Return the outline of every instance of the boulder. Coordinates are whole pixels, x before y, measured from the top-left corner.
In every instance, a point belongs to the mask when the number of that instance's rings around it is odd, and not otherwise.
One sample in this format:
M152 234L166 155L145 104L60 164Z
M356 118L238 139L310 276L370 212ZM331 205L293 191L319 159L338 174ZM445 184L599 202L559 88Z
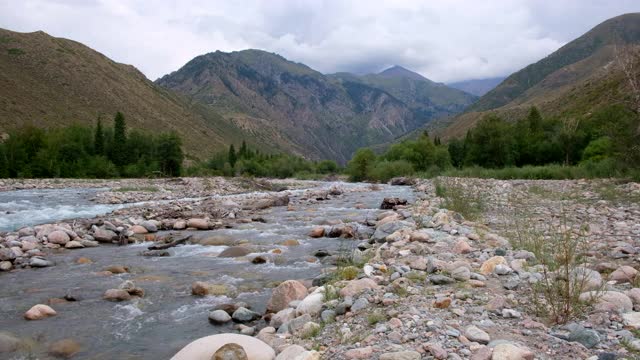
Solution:
M105 300L118 302L121 301L126 301L131 299L131 296L128 291L121 289L109 289L104 293L103 298Z
M206 219L198 218L192 218L187 221L187 227L194 228L200 230L207 230L209 229L209 225L207 220Z
M325 229L322 227L315 227L310 231L309 236L313 238L319 238L324 236L325 234Z
M251 253L251 250L245 247L241 246L231 246L223 251L217 256L220 257L240 257L245 256Z
M152 221L148 221L148 220L140 223L139 225L149 232L153 233L158 231L157 225Z
M65 248L70 249L84 248L85 247L82 243L78 241L73 240L71 241L70 241L65 244Z
M39 267L37 268L53 266L55 264L51 261L50 261L38 256L35 256L31 258L29 262L29 266L34 267Z
M93 235L94 239L99 242L111 242L116 239L117 239L117 235L114 231L101 228L97 228L94 232Z
M28 320L40 320L48 317L57 315L56 311L50 307L46 305L42 304L37 304L31 308L24 314L24 318Z
M232 314L232 319L237 322L249 322L254 320L260 318L260 314L252 311L244 307L240 307Z
M140 225L135 225L128 229L135 234L145 234L149 232L146 228Z
M406 199L401 199L396 197L394 198L384 198L381 204L380 209L394 209L396 206L401 205L407 205L407 202L408 203Z
M65 232L60 230L56 230L52 232L47 236L48 241L55 244L64 245L71 240L70 239L69 235Z
M50 345L48 350L51 355L55 357L63 358L67 359L72 357L80 351L81 347L79 343L72 339L65 339L54 342Z
M273 291L270 299L267 305L267 312L277 312L281 310L286 309L291 301L304 299L308 294L307 288L300 282L293 280L287 280L276 287Z
M224 284L216 284L205 282L197 281L192 284L192 294L198 296L205 296L209 295L216 296L221 296L234 297L238 294L236 288L230 285Z
M5 332L0 332L0 354L13 352L19 349L21 344L21 340L13 335L13 334Z
M298 305L296 309L297 314L301 315L308 314L314 316L320 314L323 304L324 297L324 293L320 292L314 292L303 299Z
M0 261L0 271L9 271L13 268L13 264L9 261Z
M494 350L491 359L494 360L534 360L534 353L529 350L525 348L519 347L513 344L507 343L500 343L494 347Z
M215 352L211 360L248 360L247 355L243 347L237 344L233 343L229 343L224 345Z
M306 349L299 345L288 345L276 358L276 360L297 360L300 356L301 358L302 354L306 352Z
M464 336L471 341L480 343L481 344L488 344L490 340L490 336L484 331L475 326L469 326L465 329L464 334Z
M174 222L172 227L173 227L174 230L183 230L187 228L187 222L184 220L178 220Z
M601 311L615 311L625 313L633 310L633 304L630 298L621 292L611 291L604 291L602 292L592 291L590 292L585 292L580 295L579 300L584 302L595 301L595 309Z
M630 312L628 313L622 314L623 321L625 325L633 329L640 329L640 312Z
M279 311L271 317L269 325L275 328L279 328L284 324L292 320L296 317L296 309L291 308L287 308Z
M0 261L10 261L15 259L16 257L15 253L10 249L4 248L0 248Z
M399 230L406 228L412 230L416 227L414 224L407 221L402 221L398 220L396 221L392 221L381 225L377 227L374 233L371 238L372 240L380 243L385 242L387 237L392 234Z
M596 271L583 267L578 267L572 270L571 277L572 281L576 281L577 283L582 285L582 291L588 291L597 290L602 287L603 281L601 275Z
M494 272L496 266L500 264L503 265L507 265L507 262L504 257L500 256L495 256L487 260L481 265L480 272L484 275L488 275Z
M171 358L171 360L211 360L215 353L222 347L227 344L236 344L241 346L245 351L248 360L271 360L275 359L275 351L264 342L250 336L235 334L218 334L201 338L194 341L187 345Z
M636 277L639 271L630 266L624 265L615 270L612 274L611 272L609 279L617 282L618 283L623 283L632 282Z
M378 287L377 283L371 279L367 278L362 278L364 279L354 280L350 281L345 287L340 290L340 296L344 298L348 296L354 297L360 294L364 291L368 289L377 289Z

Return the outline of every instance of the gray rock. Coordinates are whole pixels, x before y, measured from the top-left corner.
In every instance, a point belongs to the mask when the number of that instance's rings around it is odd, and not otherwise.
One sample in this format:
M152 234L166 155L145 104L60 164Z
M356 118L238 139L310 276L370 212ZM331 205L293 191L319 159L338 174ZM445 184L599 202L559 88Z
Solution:
M490 336L484 331L475 326L470 326L465 329L464 333L465 337L471 341L480 343L481 344L488 344L490 340Z
M54 263L43 258L39 257L32 257L29 262L30 267L47 267L52 266L55 264Z
M208 317L211 322L215 324L223 324L228 322L232 320L232 318L228 313L223 310L216 310L209 312L209 313Z
M139 224L139 225L143 227L149 232L156 232L158 231L157 227L153 222L149 221L144 221Z
M366 298L362 297L356 300L351 307L351 311L354 312L358 312L369 307L369 302Z
M451 284L455 282L455 280L449 277L442 275L430 275L428 279L432 284L439 285Z
M247 322L252 321L260 317L260 314L259 314L248 309L244 307L240 307L233 313L232 317L234 321L241 322Z
M322 311L321 316L321 320L325 323L330 323L335 321L336 315L336 311L328 309L329 310L326 310Z
M290 321L283 326L283 327L286 325L287 328L290 333L295 335L297 333L303 328L305 324L312 321L312 317L308 314L304 314L304 315L298 317Z
M5 248L1 248L0 251L0 261L10 261L15 259L16 257L15 253L10 249Z
M381 243L385 241L386 237L390 235L396 231L405 228L412 228L410 229L416 228L414 224L407 221L391 221L393 222L386 223L377 228L371 238L373 241Z
M596 346L601 340L599 334L595 330L591 329L586 329L582 327L577 327L570 333L568 337L569 341L577 342L583 345L587 348L592 348Z
M456 280L461 281L465 281L470 279L471 275L471 271L466 267L459 267L451 271L451 277Z

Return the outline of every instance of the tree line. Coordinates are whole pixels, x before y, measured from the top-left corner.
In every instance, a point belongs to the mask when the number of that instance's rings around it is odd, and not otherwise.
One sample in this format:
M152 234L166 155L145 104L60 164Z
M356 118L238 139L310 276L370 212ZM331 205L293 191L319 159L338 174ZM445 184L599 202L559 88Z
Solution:
M385 181L395 176L418 174L428 177L444 173L461 174L470 173L450 170L475 168L498 169L560 165L565 168L570 167L580 168L582 174L592 177L625 176L636 176L640 167L640 123L638 114L623 105L612 105L603 107L583 118L571 117L543 117L535 106L530 109L527 116L514 122L506 120L495 114L487 115L472 129L467 132L465 137L452 139L443 145L438 137L431 140L426 132L416 140L408 140L390 147L384 154L377 156L369 149L359 149L346 167L351 180L360 181L364 180ZM548 172L541 171L540 176L545 177Z
M25 127L11 131L7 139L0 143L0 178L52 178L56 177L77 178L143 177L148 176L177 176L181 174L184 155L181 148L182 144L181 138L174 132L163 133L155 135L135 130L128 131L124 115L118 111L113 120L113 127L104 127L100 118L95 127L77 125L45 130L31 126Z

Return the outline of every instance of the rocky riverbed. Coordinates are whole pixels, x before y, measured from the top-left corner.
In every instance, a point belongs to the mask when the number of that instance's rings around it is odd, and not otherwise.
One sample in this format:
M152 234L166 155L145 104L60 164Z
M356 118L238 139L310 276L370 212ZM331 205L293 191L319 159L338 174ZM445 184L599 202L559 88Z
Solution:
M29 352L78 358L168 358L188 342L202 336L176 354L173 359L247 358L252 359L478 359L634 359L640 350L640 290L637 274L640 239L640 184L605 181L505 181L466 179L437 179L400 187L309 183L306 190L246 194L235 197L178 200L121 209L102 217L28 229L3 235L2 252L12 268L32 267L33 258L49 261L65 266L63 274L107 276L108 282L80 283L68 293L36 282L38 270L18 269L0 276L4 285L8 279L14 292L3 302L1 327L11 332L0 335L0 351L21 356ZM553 231L583 240L588 249L573 269L583 276L577 291L581 301L591 301L584 311L561 325L535 310L540 300L532 296L532 285L546 279L544 263L520 239L523 229L542 229L541 236L554 236ZM143 330L125 332L130 336L109 350L87 343L83 336L50 336L51 326L74 328L67 308L109 312L114 307L158 315L114 323L105 320L103 327L151 329L150 341L139 342ZM195 246L217 259L236 255L241 267L261 269L262 279L236 284L220 283L221 269L199 257L186 257L190 265L181 270L179 255ZM436 188L443 185L457 189L482 211L471 221L443 206L449 203L436 195ZM159 293L168 294L168 306L198 303L198 310L189 312L189 326L163 312ZM180 279L148 284L147 279L160 279L159 268L138 272L136 261L162 261L174 259L160 267ZM70 261L68 253L84 251L100 265L85 269L76 264L85 256ZM273 232L271 224L296 230L255 242L262 232ZM98 240L103 241L102 249L59 250L74 241L88 247ZM107 249L124 264L108 264L99 254ZM155 251L144 245L118 247L105 243L141 243L155 240ZM245 227L252 232L243 234L249 241L223 235ZM189 330L182 332L162 331L167 325ZM35 243L37 251L24 250L24 244ZM280 257L285 253L292 257L288 263ZM118 249L136 249L137 255ZM181 303L170 298L178 292ZM41 295L32 288L47 288ZM28 255L17 257L16 249ZM293 272L281 268L288 264Z

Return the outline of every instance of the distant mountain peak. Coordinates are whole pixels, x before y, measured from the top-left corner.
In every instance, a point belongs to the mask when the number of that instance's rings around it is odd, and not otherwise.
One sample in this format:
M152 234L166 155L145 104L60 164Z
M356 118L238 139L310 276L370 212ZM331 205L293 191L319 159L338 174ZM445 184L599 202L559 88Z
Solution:
M405 78L416 80L432 81L428 79L417 73L398 65L395 65L379 73L378 75L386 77Z

